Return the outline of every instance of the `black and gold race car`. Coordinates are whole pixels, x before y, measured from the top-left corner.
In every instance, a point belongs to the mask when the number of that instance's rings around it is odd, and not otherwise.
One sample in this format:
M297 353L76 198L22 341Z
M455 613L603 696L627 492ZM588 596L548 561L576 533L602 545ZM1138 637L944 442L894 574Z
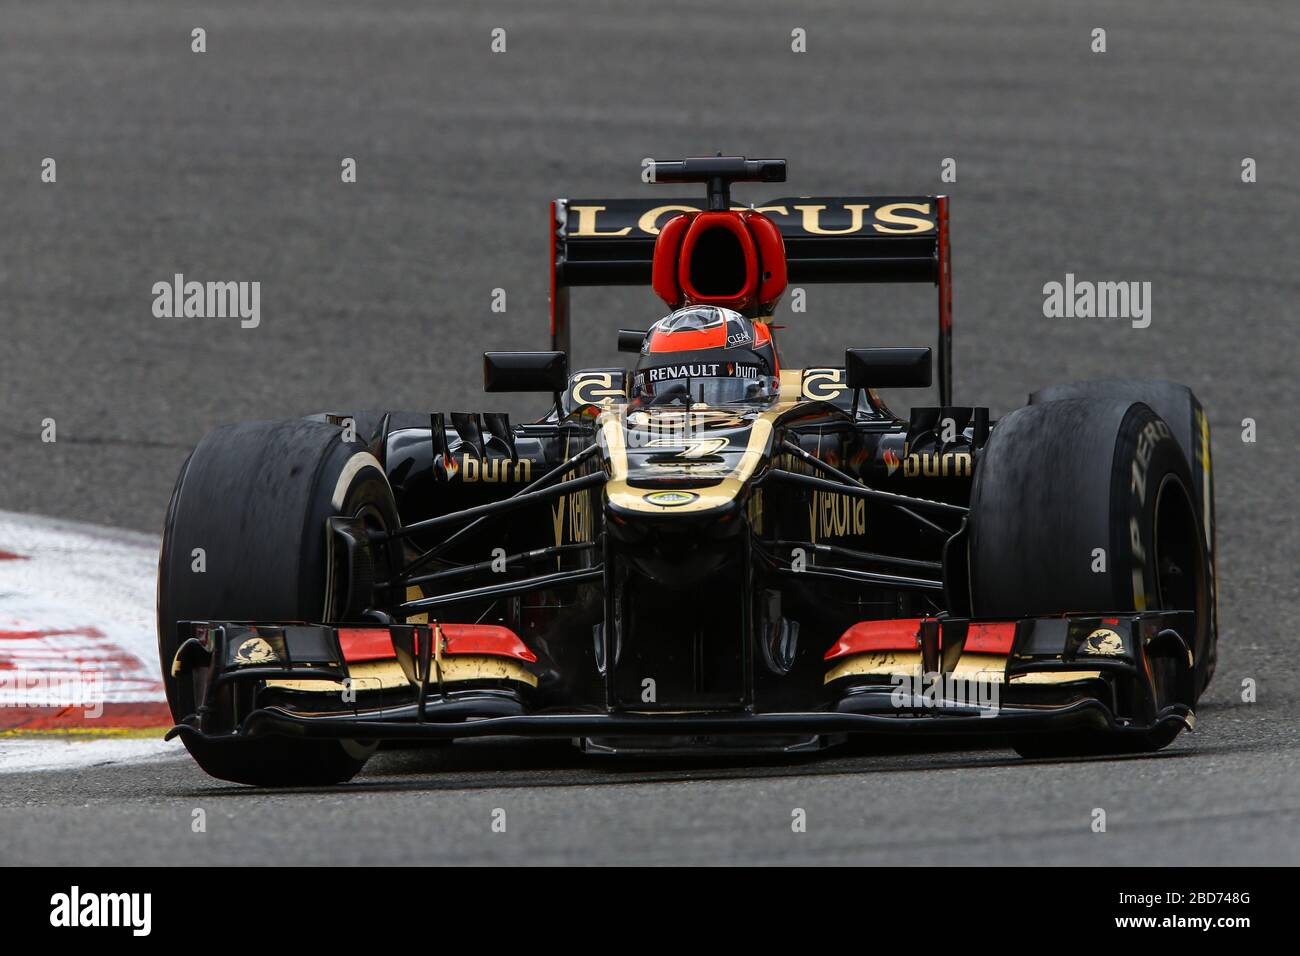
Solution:
M1050 387L995 422L984 407L952 404L948 197L785 198L743 208L730 202L733 181L784 182L785 161L719 156L653 164L654 182L705 183L707 199L557 200L552 205L551 351L485 353L485 390L549 393L550 409L529 425L492 413L351 412L223 426L206 435L182 468L168 511L160 565L158 620L161 663L178 734L205 771L223 779L264 785L337 782L353 777L379 742L507 736L567 738L597 753L814 750L858 734L1000 734L1025 756L1160 749L1193 722L1193 706L1214 671L1216 642L1213 484L1207 415L1186 386L1119 379ZM876 390L931 385L932 348L847 348L841 365L799 369L781 367L771 317L788 283L931 282L938 288L938 404L895 414ZM649 284L670 311L648 329L611 329L632 367L569 369L570 287Z

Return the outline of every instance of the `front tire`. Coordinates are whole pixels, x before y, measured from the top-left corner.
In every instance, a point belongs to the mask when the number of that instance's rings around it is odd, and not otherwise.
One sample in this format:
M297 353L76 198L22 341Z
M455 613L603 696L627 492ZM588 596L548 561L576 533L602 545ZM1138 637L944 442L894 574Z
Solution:
M1194 507L1201 536L1204 540L1209 562L1210 610L1207 627L1203 629L1204 644L1195 647L1197 692L1202 692L1211 680L1216 666L1218 637L1217 616L1216 527L1210 430L1208 417L1196 396L1187 386L1168 381L1124 379L1105 379L1050 386L1029 395L1029 405L1071 398L1087 398L1097 400L1121 399L1146 404L1168 424L1183 454L1191 475Z
M1181 635L1191 648L1205 647L1211 620L1209 563L1193 500L1193 482L1184 456L1168 424L1146 405L1122 399L1069 398L1016 409L998 422L982 455L971 492L969 560L973 616L990 619L1153 610L1191 610L1196 614L1195 634ZM1128 752L1159 749L1174 737L1163 730L1135 740L1102 733L1036 736L1018 741L1017 750L1027 756ZM1097 571L1099 557L1105 560L1105 571ZM1192 699L1172 701L1192 706L1196 700Z
M167 513L159 564L158 611L159 650L167 699L178 724L195 714L197 705L191 679L170 676L178 641L177 622L187 620L330 622L333 618L325 523L329 517L362 515L376 527L396 527L399 523L394 497L379 462L360 444L343 442L343 429L328 423L297 420L226 425L206 435L182 467ZM321 785L347 781L359 771L375 748L373 743L266 736L215 741L183 736L190 754L209 775L233 782L266 786Z

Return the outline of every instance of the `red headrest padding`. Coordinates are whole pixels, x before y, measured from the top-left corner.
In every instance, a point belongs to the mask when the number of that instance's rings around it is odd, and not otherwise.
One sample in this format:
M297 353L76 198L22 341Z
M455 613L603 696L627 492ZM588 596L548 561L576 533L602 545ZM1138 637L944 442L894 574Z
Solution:
M656 240L653 258L652 285L656 294L667 303L670 308L676 309L682 304L683 294L677 280L677 264L683 237L691 220L691 216L679 214L667 222L662 228Z
M787 286L787 265L783 239L779 229L770 219L758 212L747 211L742 214L756 242L761 271L758 293L758 299L761 314L771 314Z
M762 214L749 210L685 213L666 222L656 241L652 273L653 290L673 309L686 304L707 304L729 308L752 315L769 314L785 288L787 279L784 246L779 229Z

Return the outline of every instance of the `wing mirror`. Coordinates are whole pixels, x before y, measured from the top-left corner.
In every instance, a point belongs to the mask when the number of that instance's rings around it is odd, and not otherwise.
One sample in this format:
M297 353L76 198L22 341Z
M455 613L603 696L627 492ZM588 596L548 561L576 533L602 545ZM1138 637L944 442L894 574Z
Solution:
M522 351L484 352L484 391L489 392L563 392L568 384L567 355L561 351L526 352Z
M930 387L932 379L932 366L931 349L927 347L914 348L848 348L845 353L846 383L850 389Z
M629 330L623 329L618 331L618 351L626 353L640 353L647 332L642 330Z

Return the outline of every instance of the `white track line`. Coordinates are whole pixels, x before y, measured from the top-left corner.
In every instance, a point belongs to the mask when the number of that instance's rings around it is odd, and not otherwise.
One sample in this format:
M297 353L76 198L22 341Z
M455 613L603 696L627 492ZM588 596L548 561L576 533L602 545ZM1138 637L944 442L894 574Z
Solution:
M159 739L137 739L50 737L35 738L9 737L0 739L0 774L78 769L138 763L165 758L178 758L184 756L184 749L178 742Z

